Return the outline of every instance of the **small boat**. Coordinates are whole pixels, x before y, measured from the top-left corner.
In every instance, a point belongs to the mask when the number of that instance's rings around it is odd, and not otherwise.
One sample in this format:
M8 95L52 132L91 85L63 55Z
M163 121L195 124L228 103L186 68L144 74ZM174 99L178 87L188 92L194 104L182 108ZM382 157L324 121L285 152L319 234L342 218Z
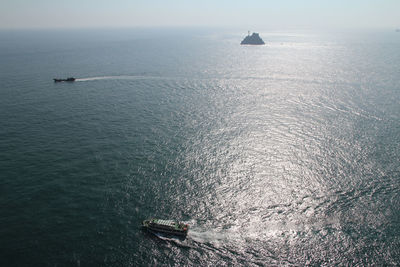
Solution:
M56 79L58 78L53 79L55 83L56 82L74 82L76 79L72 77L70 77L66 79Z
M189 227L188 225L178 221L170 220L155 219L153 218L154 219L144 220L142 223L142 227L145 229L151 231L149 232L163 233L175 236L181 236L186 237Z

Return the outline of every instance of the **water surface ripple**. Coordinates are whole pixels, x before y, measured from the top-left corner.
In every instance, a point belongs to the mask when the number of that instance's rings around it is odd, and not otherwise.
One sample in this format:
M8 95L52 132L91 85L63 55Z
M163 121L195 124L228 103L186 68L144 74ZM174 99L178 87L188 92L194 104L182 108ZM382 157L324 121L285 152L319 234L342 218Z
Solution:
M46 31L37 35L21 32L14 35L2 31L5 42L0 43L2 61L0 65L0 203L2 210L0 221L0 266L122 266L181 265L211 266L326 265L397 265L400 261L399 217L400 213L400 94L400 65L399 36L387 33L330 35L324 34L260 33L268 45L261 47L242 47L238 45L241 36L235 33L180 32L180 42L157 31L150 37L140 30L122 33L88 34L68 32L69 40L58 34L53 40ZM141 220L154 216L179 219L191 224L191 229L186 240L148 234L139 228ZM78 77L76 83L52 83L52 77Z

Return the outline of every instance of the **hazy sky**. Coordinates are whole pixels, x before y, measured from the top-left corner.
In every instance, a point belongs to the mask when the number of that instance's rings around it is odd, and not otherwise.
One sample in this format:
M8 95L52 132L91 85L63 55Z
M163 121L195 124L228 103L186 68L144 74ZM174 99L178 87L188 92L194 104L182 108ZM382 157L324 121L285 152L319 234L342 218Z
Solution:
M400 0L268 0L199 0L195 1L187 0L33 0L0 0L0 28L54 28L101 27L170 26L205 26L253 28L319 28L323 27L336 28L395 28L400 27Z

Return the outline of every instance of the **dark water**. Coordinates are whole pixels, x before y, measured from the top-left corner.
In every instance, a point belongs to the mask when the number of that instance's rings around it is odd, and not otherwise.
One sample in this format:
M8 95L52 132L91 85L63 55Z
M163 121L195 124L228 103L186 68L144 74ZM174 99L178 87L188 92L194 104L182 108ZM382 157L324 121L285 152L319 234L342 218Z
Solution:
M2 31L0 37L0 266L140 266L179 265L219 266L312 265L395 265L400 263L400 36L394 32L322 33L260 32L267 45L260 47L239 46L243 33L231 31L148 29L144 30L52 31ZM181 219L191 225L188 238L183 241L150 235L139 228L142 219L153 217ZM75 83L53 83L52 78L79 77Z

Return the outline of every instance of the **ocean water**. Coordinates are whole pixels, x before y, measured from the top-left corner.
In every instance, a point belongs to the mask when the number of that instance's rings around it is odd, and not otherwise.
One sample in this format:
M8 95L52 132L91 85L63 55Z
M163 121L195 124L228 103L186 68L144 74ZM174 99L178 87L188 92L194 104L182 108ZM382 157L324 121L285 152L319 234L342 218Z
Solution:
M232 30L192 29L126 29L118 30L0 31L0 266L187 266L354 265L400 265L400 34L393 31L333 32L329 33L260 31L266 46L239 46L244 32ZM175 218L191 225L188 237L184 240L149 234L140 228L141 221L150 217ZM78 77L75 83L53 83L52 78Z

